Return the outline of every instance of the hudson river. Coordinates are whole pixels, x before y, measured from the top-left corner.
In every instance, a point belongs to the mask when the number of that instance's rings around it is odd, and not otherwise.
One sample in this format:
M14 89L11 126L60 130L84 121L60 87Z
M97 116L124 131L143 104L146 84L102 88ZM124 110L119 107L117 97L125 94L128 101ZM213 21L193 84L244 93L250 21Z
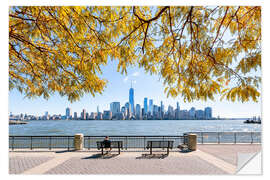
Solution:
M108 136L115 135L181 135L185 132L199 131L206 132L231 132L235 131L240 132L256 132L261 131L261 124L244 124L242 120L37 120L35 121L28 121L28 124L20 125L9 125L9 135L14 135L73 135L77 133L82 133L85 135L93 136L110 135Z

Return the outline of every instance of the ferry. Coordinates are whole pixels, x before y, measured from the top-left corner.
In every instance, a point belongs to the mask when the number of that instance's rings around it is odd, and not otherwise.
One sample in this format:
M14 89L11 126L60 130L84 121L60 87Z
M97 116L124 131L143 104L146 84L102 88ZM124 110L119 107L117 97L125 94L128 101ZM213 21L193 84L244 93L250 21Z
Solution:
M261 119L259 116L257 120L256 117L251 118L253 119L249 119L245 121L244 122L244 123L253 124L261 124Z

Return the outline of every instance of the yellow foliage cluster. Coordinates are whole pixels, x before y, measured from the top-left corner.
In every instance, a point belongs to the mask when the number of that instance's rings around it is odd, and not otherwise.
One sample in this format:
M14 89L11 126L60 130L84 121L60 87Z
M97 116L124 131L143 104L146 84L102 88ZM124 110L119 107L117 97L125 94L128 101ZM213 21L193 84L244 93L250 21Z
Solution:
M233 101L237 99L243 102L250 100L257 101L260 94L261 42L261 8L256 6L226 6L210 7L194 6L172 7L167 6L155 7L108 7L96 6L90 7L80 6L64 7L29 6L25 7L15 6L9 9L9 81L10 89L16 88L28 97L42 96L46 99L55 92L68 97L70 101L78 100L86 93L91 93L94 97L95 93L102 93L106 86L107 80L100 78L102 71L101 67L107 64L109 58L118 62L118 72L127 73L127 67L137 64L151 74L160 74L162 78L168 96L176 97L181 94L186 101L214 99L214 94L220 94L228 99Z

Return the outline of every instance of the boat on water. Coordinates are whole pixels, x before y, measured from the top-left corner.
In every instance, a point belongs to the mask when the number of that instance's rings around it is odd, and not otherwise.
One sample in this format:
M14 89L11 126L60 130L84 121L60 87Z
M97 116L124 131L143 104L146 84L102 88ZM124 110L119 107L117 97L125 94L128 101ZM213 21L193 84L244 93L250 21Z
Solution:
M261 124L261 119L259 116L257 120L256 117L253 117L252 119L245 120L244 123L253 124Z

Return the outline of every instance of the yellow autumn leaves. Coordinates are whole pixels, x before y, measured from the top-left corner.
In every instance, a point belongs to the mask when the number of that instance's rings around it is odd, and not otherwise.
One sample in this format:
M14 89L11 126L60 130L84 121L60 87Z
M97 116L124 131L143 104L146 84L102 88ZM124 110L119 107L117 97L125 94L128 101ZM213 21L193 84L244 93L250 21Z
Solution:
M159 74L163 82L167 95L172 97L183 96L186 101L214 99L214 95L220 94L230 100L246 101L250 100L257 101L260 95L261 42L261 7L236 6L206 7L199 6L171 7L167 6L155 7L103 7L99 6L87 7L82 6L76 7L43 7L11 7L9 11L9 81L10 89L16 88L28 97L42 96L46 98L56 92L63 96L67 96L70 101L78 100L86 93L91 93L94 97L95 93L102 93L108 80L101 78L102 68L110 59L118 62L118 72L127 73L126 68L137 64L151 74Z

